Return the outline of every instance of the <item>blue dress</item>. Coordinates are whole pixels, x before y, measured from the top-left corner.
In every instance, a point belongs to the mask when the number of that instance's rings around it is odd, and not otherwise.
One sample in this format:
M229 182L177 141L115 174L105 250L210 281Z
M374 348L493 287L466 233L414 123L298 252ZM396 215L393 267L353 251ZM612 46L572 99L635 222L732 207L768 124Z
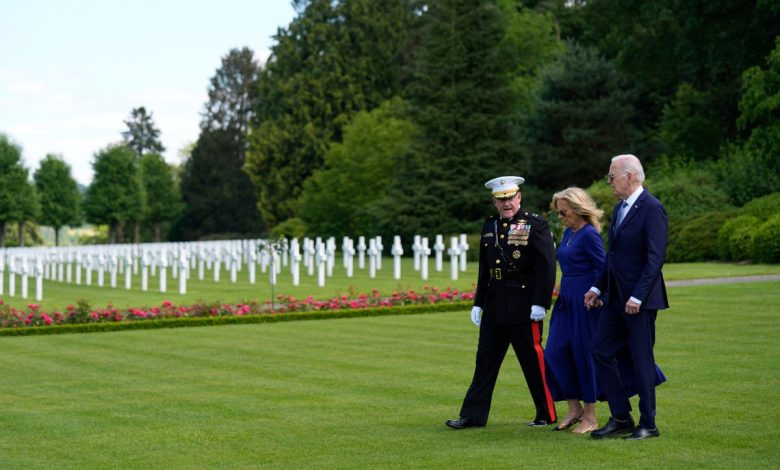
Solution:
M601 309L586 310L584 306L584 295L594 283L598 274L604 267L606 260L606 254L601 237L593 225L587 224L575 232L570 228L565 231L557 253L562 275L558 297L552 311L549 334L545 350L545 361L548 370L546 375L548 386L555 401L570 399L578 399L588 403L595 403L600 394L597 387L595 363L590 350L591 339L596 328Z
M606 263L606 254L601 237L593 225L587 224L575 232L566 228L557 255L562 274L558 297L552 311L549 334L545 349L546 377L548 387L555 401L575 399L591 404L606 399L597 384L595 363L590 348L591 342L602 308L586 310L584 306L584 294L595 284L596 278ZM621 379L629 396L635 395L637 391L629 349L625 346L617 356ZM656 364L656 386L666 381L664 374Z

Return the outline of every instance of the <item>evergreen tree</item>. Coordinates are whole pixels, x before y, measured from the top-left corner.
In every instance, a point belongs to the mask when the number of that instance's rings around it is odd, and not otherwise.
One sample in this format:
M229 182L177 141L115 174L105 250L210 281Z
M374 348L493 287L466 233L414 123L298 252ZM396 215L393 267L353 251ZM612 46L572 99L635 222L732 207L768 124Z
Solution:
M296 2L298 15L287 28L279 30L271 57L260 75L256 119L250 138L250 148L246 168L258 189L258 204L264 219L270 227L296 214L298 198L304 181L323 164L325 154L331 142L341 142L343 127L355 112L373 108L400 91L402 54L412 16L411 8L406 0L344 0L336 2L328 0Z
M414 80L409 93L416 110L415 120L421 128L423 137L415 144L415 157L404 163L404 177L398 180L392 192L398 198L395 211L387 204L389 219L411 218L405 228L430 233L452 233L465 230L474 230L488 210L483 182L499 174L525 173L520 165L514 114L516 96L513 92L511 74L516 66L502 56L506 24L502 19L502 12L494 1L441 0L430 3L422 18L422 40L416 63ZM433 204L435 211L417 207L415 217L405 212L421 202L420 189Z
M152 118L152 113L147 113L146 109L142 106L131 111L130 119L123 122L129 127L127 131L122 132L122 136L125 144L135 152L138 157L150 152L155 152L160 153L166 150L159 139L160 131L156 128Z
M28 170L23 166L21 156L21 148L10 140L6 135L0 133L0 249L6 246L6 223L26 220L30 195L28 189L29 183L27 182Z
M77 184L71 174L71 168L60 156L49 154L41 162L34 174L35 187L40 198L41 214L39 222L53 228L55 232L55 245L59 247L59 240L60 228L66 225L76 226L81 223L81 213L80 209L81 197Z
M177 225L174 237L178 239L197 239L208 235L257 236L262 232L263 226L255 204L253 186L248 176L241 169L240 163L237 158L225 158L226 155L235 156L236 145L234 133L222 130L202 131L189 159L184 166L181 183L182 198L185 206L181 219Z
M534 114L529 117L526 128L529 152L527 159L531 183L550 192L572 185L586 187L596 180L602 178L610 157L622 153L644 154L637 148L641 137L635 127L634 104L635 94L630 86L613 65L592 48L584 48L570 43L565 54L542 72L541 82Z
M124 229L129 221L133 221L139 218L138 213L143 211L143 191L140 179L136 155L132 149L123 145L110 146L96 154L92 163L93 171L93 181L87 190L83 204L83 208L88 222L96 224L107 224L109 228L109 243L124 242Z
M209 99L205 106L200 129L207 130L224 130L235 136L237 154L233 156L243 162L245 153L246 137L253 112L257 78L260 68L254 59L254 52L250 49L246 47L240 49L231 49L227 55L222 58L222 64L210 81L208 92Z
M219 233L250 234L259 234L264 228L257 208L256 191L248 176L242 169L245 163L247 128L253 114L254 93L259 67L253 58L253 52L247 48L231 50L222 60L222 64L210 82L209 99L204 110L200 136L185 165L181 185L182 197L186 207L175 231L177 238L191 239Z
M163 223L172 221L178 214L181 206L180 197L176 189L172 169L159 154L149 153L140 158L140 174L146 201L143 218L145 222L152 225L154 233L154 242L160 242L162 238L161 232Z

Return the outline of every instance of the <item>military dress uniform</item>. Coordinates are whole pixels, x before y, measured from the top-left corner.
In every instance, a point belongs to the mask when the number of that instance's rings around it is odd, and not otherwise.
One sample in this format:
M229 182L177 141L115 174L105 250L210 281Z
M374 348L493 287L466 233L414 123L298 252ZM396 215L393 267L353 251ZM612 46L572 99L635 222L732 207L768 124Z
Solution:
M475 372L461 409L461 420L449 420L448 426L456 428L486 425L493 392L500 368L511 343L520 364L536 408L536 418L528 425L544 425L554 423L556 419L553 399L546 385L542 343L543 322L531 320L532 304L549 310L555 281L556 265L554 245L547 222L539 216L520 208L509 220L493 215L484 222L480 244L479 272L474 305L482 308Z

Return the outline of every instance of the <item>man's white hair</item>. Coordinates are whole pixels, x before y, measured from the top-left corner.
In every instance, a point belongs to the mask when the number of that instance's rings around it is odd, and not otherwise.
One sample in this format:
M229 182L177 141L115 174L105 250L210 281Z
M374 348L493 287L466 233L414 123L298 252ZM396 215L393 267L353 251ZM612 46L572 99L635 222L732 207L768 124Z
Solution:
M637 157L631 154L621 154L623 155L618 155L612 158L613 163L618 161L622 163L622 169L625 171L634 175L640 184L644 182L645 176L641 162Z

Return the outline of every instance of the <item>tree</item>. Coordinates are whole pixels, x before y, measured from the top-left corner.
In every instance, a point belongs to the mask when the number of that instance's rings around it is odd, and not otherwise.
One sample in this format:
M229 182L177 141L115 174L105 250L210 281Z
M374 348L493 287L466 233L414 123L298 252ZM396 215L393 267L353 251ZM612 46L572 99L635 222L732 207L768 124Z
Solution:
M87 190L83 204L83 208L88 221L95 224L107 224L109 228L109 243L124 242L124 228L127 222L136 220L139 212L143 213L143 191L140 179L137 158L133 150L124 145L110 146L96 154L92 163L93 171L93 181Z
M757 66L746 70L743 76L742 96L739 103L740 115L737 124L739 129L748 136L741 145L733 144L724 148L724 158L719 162L723 184L737 205L742 205L755 198L775 192L780 192L780 108L780 38L777 38L776 47L766 58L766 69Z
M197 239L207 235L226 234L233 236L256 236L263 232L263 225L256 207L254 188L248 176L241 169L240 163L235 156L236 145L233 133L222 130L202 131L189 159L184 166L181 183L182 198L185 206L181 219L177 225L174 237L178 239Z
M76 181L71 175L71 168L60 156L49 154L41 162L34 174L35 187L40 198L40 215L39 222L44 225L51 226L55 232L55 245L59 247L59 240L60 228L66 225L76 226L81 223L81 213L80 209L81 197Z
M594 180L602 178L610 156L629 151L642 155L638 149L641 137L635 126L634 103L635 95L631 86L612 64L592 48L585 48L569 42L566 54L551 64L542 72L534 113L528 117L525 130L528 141L529 152L526 159L530 182L548 191L553 191L570 185L589 186Z
M146 201L143 220L153 226L155 242L161 242L161 228L163 223L172 221L178 214L181 206L180 197L176 189L172 169L159 154L149 153L141 157L140 164L140 174Z
M160 153L165 151L165 148L159 140L160 132L155 126L152 117L152 113L147 113L146 109L142 106L131 111L130 119L123 122L127 125L128 130L121 133L125 144L134 151L139 158L147 152L155 152Z
M222 64L210 82L209 99L205 106L199 139L191 151L190 157L185 164L182 176L181 192L186 208L175 230L177 238L191 239L217 233L258 234L264 229L256 203L256 191L248 176L242 169L245 163L245 157L248 126L254 111L254 93L259 67L253 58L253 52L247 48L231 50L222 60Z
M617 0L590 0L579 11L585 26L577 40L583 44L597 47L608 59L615 61L619 70L635 82L641 94L637 106L643 129L655 126L665 106L673 100L680 84L686 83L703 94L699 98L707 103L691 108L693 120L708 121L706 129L717 128L723 129L719 136L719 145L737 136L736 120L738 113L737 105L743 70L759 65L764 57L773 49L775 37L780 36L780 8L775 1L713 0L702 2L690 2L675 0L631 1ZM688 138L698 139L693 132ZM686 145L696 146L696 141Z
M205 130L222 130L230 133L236 137L237 158L243 163L249 123L253 115L254 99L257 78L260 68L254 58L254 52L250 49L245 47L241 49L231 49L227 55L222 58L222 64L210 81L208 92L209 99L205 106L205 110L202 115L201 128Z
M373 109L386 99L400 93L403 72L401 65L410 23L414 16L407 0L313 0L296 3L298 15L287 28L279 30L271 57L260 74L255 122L251 133L246 168L258 190L258 206L266 223L269 227L296 215L298 198L304 181L323 164L325 154L331 142L341 142L343 127L357 111Z
M300 215L308 228L307 234L326 236L355 236L359 234L377 234L377 216L374 212L376 203L384 198L387 189L394 180L400 161L408 155L412 142L419 132L416 126L407 119L409 105L398 97L383 103L378 109L358 113L344 129L344 142L333 144L325 155L325 165L322 169L316 170L306 182L299 201Z
M5 247L6 239L6 224L10 222L27 220L29 212L30 193L27 180L28 170L23 166L21 158L21 148L10 140L6 135L0 133L0 248Z

